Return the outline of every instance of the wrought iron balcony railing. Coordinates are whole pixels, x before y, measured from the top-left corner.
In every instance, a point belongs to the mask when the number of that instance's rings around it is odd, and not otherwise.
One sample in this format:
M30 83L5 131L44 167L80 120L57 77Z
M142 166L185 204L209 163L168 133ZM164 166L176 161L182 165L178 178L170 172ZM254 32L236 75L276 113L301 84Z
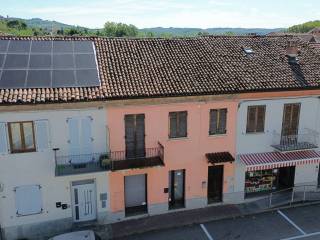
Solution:
M163 166L164 164L164 147L159 143L158 142L158 147L152 148L139 149L135 149L131 151L118 151L110 152L111 166L111 170L113 171L129 169L136 168L142 168L158 166Z
M297 134L289 135L284 136L276 132L273 133L273 142L271 146L277 150L280 151L287 151L304 150L318 148L319 134L319 133L313 130L309 129L303 129L302 131Z

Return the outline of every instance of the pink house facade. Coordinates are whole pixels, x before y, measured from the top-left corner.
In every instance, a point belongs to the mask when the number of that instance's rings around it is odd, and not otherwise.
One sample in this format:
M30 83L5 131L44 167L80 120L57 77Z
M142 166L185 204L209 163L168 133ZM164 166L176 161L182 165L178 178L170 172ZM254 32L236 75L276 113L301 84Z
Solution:
M107 108L109 120L108 124L110 147L111 152L123 151L126 149L125 116L135 114L145 114L145 149L156 148L160 143L163 148L163 165L128 169L109 172L110 196L110 210L113 216L118 220L130 215L131 202L143 194L134 195L127 186L126 178L132 182L135 177L144 176L145 181L136 181L136 187L133 182L130 188L140 192L142 188L146 195L140 199L140 205L145 207L140 213L153 215L177 209L188 209L204 207L211 203L234 202L237 197L233 194L234 176L234 164L232 160L214 164L208 163L207 153L230 153L231 156L235 157L235 146L236 116L238 103L233 100L221 99L217 101L202 101L196 100L177 103L150 104L146 103L132 106L111 106ZM187 111L187 136L179 138L169 138L169 112ZM227 109L226 134L209 135L209 115L211 109ZM218 170L218 177L220 171L221 177L220 186L211 186L208 182L208 169L215 166ZM211 187L216 191L217 198L212 201L207 197ZM178 197L172 195L179 195L179 204L172 204L173 199ZM173 183L172 175L178 179ZM222 193L219 198L219 189Z

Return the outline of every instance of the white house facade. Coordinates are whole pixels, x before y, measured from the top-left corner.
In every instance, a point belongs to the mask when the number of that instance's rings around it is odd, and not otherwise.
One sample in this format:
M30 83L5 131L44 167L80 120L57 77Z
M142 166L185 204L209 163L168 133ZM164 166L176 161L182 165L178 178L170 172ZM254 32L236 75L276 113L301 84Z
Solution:
M237 136L237 166L235 191L242 192L243 199L248 197L279 190L291 188L295 186L308 186L315 187L318 185L319 159L318 153L320 125L319 124L319 114L320 100L318 96L303 96L299 97L288 97L263 99L254 99L242 100L239 104L238 113Z
M15 239L23 237L29 237L33 238L47 236L71 229L75 222L90 221L107 222L109 205L108 192L108 177L106 169L101 164L101 156L108 151L107 142L107 128L106 114L104 108L88 108L84 109L47 110L27 111L1 111L0 116L0 205L0 223L5 239Z

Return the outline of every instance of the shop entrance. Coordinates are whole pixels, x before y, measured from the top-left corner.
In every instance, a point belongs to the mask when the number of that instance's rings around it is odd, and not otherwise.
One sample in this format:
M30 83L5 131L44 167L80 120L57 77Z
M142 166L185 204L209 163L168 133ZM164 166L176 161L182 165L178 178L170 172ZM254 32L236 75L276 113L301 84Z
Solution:
M295 170L295 166L291 166L293 167L287 167L279 168L279 177L278 189L285 189L292 188L294 185Z
M247 196L257 193L268 193L284 189L292 188L294 186L295 170L295 166L287 167L270 169L253 171L246 172L245 187L245 192Z

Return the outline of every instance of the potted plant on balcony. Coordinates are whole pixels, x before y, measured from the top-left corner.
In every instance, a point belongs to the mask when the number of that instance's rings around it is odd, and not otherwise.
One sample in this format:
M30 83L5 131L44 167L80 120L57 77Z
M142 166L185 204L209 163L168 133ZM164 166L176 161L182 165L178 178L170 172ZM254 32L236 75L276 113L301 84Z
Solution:
M100 167L104 169L110 169L111 167L111 158L110 160L109 154L105 153L107 154L104 154L100 155L99 161L100 163Z

